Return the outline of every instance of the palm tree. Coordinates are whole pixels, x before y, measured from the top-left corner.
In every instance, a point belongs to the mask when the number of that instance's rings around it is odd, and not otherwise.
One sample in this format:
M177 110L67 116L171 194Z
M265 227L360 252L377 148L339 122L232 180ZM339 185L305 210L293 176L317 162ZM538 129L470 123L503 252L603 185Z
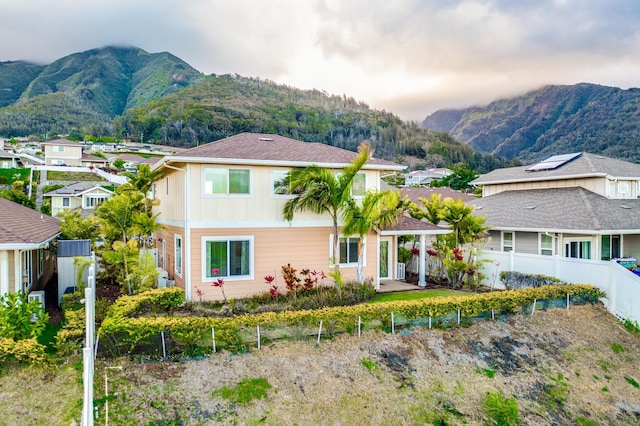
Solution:
M372 155L372 149L366 144L361 144L358 150L358 156L337 175L331 170L314 164L303 168L291 170L282 185L287 185L286 191L291 194L295 194L295 197L287 201L283 208L284 218L290 222L293 218L296 211L309 211L319 214L328 214L333 222L333 260L336 270L339 270L339 259L337 259L339 247L339 237L338 220L343 209L347 206L351 199L351 189L354 177L366 163Z
M357 279L359 283L364 283L364 276L362 272L363 262L363 245L365 236L372 230L377 230L392 226L396 223L403 212L403 204L400 200L399 194L390 190L385 191L368 191L363 199L359 202L352 199L343 214L344 224L342 228L343 235L358 235L357 250L358 259L357 272Z
M151 189L154 182L155 181L163 176L163 170L157 170L152 172L149 164L139 164L136 173L123 172L121 175L128 177L129 181L118 187L118 193L131 192L129 191L140 192L145 195L144 202L144 207L145 211L149 211L149 206L147 200L147 194Z

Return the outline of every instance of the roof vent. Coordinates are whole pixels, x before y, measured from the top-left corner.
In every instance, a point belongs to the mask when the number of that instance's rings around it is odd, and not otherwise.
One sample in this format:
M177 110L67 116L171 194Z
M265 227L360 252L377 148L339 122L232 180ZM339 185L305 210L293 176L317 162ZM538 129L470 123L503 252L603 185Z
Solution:
M262 141L273 141L273 138L264 137L260 137L259 140Z
M631 207L627 205L620 205L621 208L626 209L631 209Z
M530 205L525 207L527 209L534 209L538 206L534 205Z

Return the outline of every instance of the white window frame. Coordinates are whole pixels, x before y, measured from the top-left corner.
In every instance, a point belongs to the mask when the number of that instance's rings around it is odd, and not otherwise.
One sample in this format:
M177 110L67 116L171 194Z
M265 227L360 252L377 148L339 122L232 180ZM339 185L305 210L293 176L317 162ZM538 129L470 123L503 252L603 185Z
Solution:
M178 234L174 234L174 271L178 276L182 277L183 263L184 256L183 255L184 251L183 250L182 240L182 236Z
M505 252L514 251L515 251L515 232L513 231L501 231L501 251ZM511 245L509 246L505 245L505 234L511 234ZM505 250L505 246L509 248L509 250Z
M539 243L539 248L538 253L541 255L553 256L555 253L555 249L554 238L556 238L552 235L548 235L545 233L541 233L540 232L538 241ZM543 246L543 237L547 237L551 239L551 247L547 248ZM550 252L551 253L547 253L545 252Z
M201 257L202 263L202 282L213 282L220 278L224 279L226 281L245 281L254 279L255 261L255 252L254 235L234 235L232 236L206 236L201 238L201 249L202 253ZM207 271L207 251L206 246L208 242L227 242L227 250L229 250L229 245L228 243L234 241L249 241L249 274L243 275L221 275L213 277L208 276ZM227 262L229 262L229 258L227 258Z
M253 197L253 174L251 169L239 167L237 168L218 168L209 167L203 168L202 175L202 193L203 197L208 197L217 198L222 197L245 198ZM230 185L230 170L239 171L247 171L249 175L249 189L248 193L230 193L229 189ZM207 174L211 172L215 173L221 171L226 171L226 193L214 193L212 187L210 192L207 191Z
M340 259L340 253L338 253L338 257L334 257L334 237L331 233L329 244L329 251L330 267L335 267L335 259ZM367 240L366 235L363 239L363 245L362 249L363 253L363 267L366 266L366 258L367 260L366 252L366 248ZM340 267L350 268L357 267L358 259L356 258L354 262L343 263L339 263ZM356 240L360 237L354 236L349 236L341 235L338 237L342 240L343 239L351 239ZM338 250L340 250L340 242L338 245Z
M97 207L108 199L108 195L88 195L86 196L85 197L84 208L87 209L93 209L97 208Z
M44 249L41 248L37 250L37 274L38 278L42 277L44 273Z
M60 153L61 152L65 152L65 147L61 145L53 145L52 151Z
M591 238L568 238L563 241L563 254L565 258L580 259L589 260L594 258L593 254L594 254L595 245ZM579 257L574 257L568 255L567 251L571 249L571 244L577 244L578 251ZM583 257L583 247L584 243L588 243L589 247L589 257Z
M68 197L62 197L62 206L65 207L69 207L70 205L70 198Z
M32 269L32 251L28 250L23 252L22 261L23 264L22 267L23 289L25 292L30 290L33 284Z
M271 171L271 194L273 198L281 198L290 199L295 197L295 195L286 193L282 194L277 194L275 191L276 182L284 178L291 171L289 170L279 169L275 169Z

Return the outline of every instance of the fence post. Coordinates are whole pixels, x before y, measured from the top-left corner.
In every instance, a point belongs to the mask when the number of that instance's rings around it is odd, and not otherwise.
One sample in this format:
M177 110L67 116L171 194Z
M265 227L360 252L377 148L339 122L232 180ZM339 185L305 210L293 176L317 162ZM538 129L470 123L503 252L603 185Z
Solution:
M260 350L261 349L260 328L258 324L257 327L257 340L258 350Z
M568 311L570 304L570 296L568 292L567 294L566 308Z
M166 358L166 347L165 340L164 331L161 331L162 347L163 354L163 358Z
M317 340L318 345L320 342L322 327L322 325L323 321L321 320L320 319L319 328Z
M213 326L211 330L212 334L212 340L213 352L216 353L216 346L215 333L215 329Z
M537 300L537 298L534 298L532 310L531 315L532 317L535 311Z
M394 314L395 313L391 312L391 328L392 334L395 334L395 329Z
M361 337L361 318L359 315L358 320L358 337Z

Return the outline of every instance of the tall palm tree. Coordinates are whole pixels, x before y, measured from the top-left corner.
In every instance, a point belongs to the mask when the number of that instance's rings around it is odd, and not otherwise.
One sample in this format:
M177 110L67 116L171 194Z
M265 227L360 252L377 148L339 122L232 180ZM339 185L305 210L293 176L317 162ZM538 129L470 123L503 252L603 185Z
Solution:
M357 157L337 175L332 170L315 165L311 165L304 168L291 170L283 183L286 187L287 192L296 196L287 201L283 208L284 218L290 222L293 218L296 211L310 211L317 214L327 214L331 217L333 224L333 260L336 270L339 270L339 262L337 258L339 247L339 233L338 222L342 211L348 204L351 199L351 190L354 178L372 155L372 150L368 144L360 144Z
M128 177L129 181L118 187L118 193L131 192L141 192L144 196L144 209L148 212L150 208L147 198L147 194L151 189L154 181L162 177L164 172L161 170L157 170L152 172L149 164L139 164L136 173L123 172L121 175Z
M365 196L360 202L352 199L344 212L343 218L344 222L342 229L343 234L348 235L358 235L357 250L358 259L357 270L357 279L359 283L364 283L364 274L362 273L363 263L363 245L365 236L371 231L392 226L396 223L403 212L403 204L400 200L399 194L390 190L385 191L368 191Z

